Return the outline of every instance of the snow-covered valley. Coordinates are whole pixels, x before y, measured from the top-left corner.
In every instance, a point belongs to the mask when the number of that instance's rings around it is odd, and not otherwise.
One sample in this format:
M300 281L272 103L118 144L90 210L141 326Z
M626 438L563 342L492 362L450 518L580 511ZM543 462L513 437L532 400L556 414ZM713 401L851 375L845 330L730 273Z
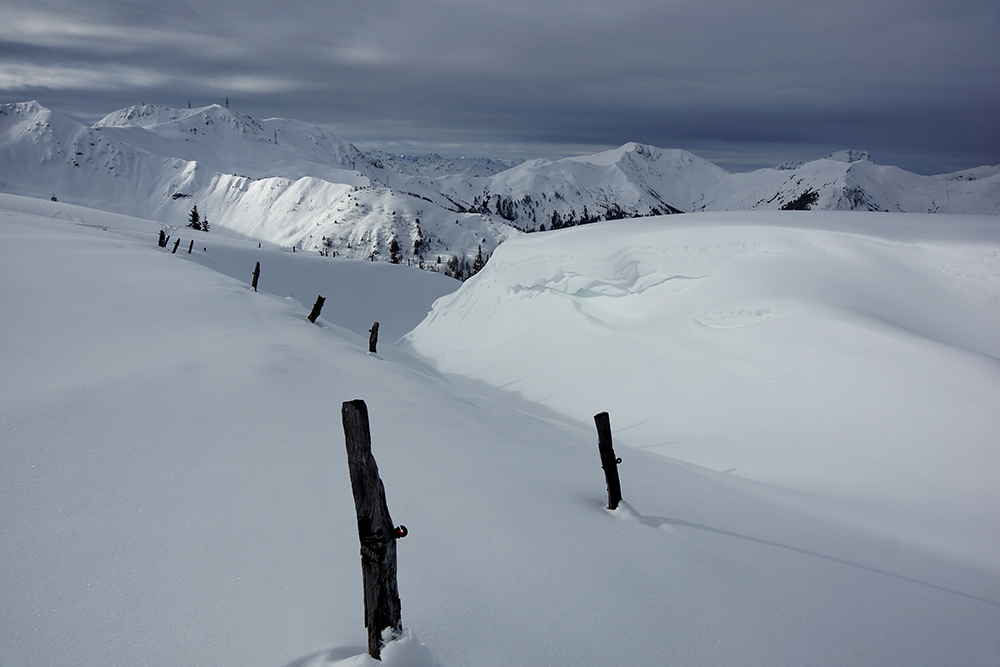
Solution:
M512 234L481 272L465 284L403 266L302 253L233 229L213 202L203 206L216 227L205 235L151 214L145 219L65 204L98 180L52 203L49 190L69 148L61 142L31 176L37 198L0 194L0 665L366 665L359 544L340 419L341 402L362 397L372 416L373 446L393 516L411 531L399 544L399 584L406 637L384 653L386 665L955 665L995 666L1000 660L1000 517L994 480L1000 468L1000 368L995 334L1000 316L1000 219L991 215L943 216L845 212L712 213L601 223L543 234ZM611 413L625 503L609 512L592 416L603 409ZM137 150L119 192L139 205L146 164L187 166ZM367 330L378 319L383 334L377 355L367 354ZM150 207L180 218L190 203L171 199ZM163 228L182 241L176 253L155 243ZM328 300L315 326L305 316L319 293ZM262 263L258 293L248 287L255 262Z

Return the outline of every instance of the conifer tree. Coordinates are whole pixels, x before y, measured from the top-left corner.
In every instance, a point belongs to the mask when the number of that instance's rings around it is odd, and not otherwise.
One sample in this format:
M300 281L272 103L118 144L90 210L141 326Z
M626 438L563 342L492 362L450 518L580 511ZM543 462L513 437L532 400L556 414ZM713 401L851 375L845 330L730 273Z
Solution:
M478 249L477 254L473 262L471 271L471 275L475 275L484 267L485 263L483 254L482 243L480 243Z
M189 223L187 227L197 230L201 230L202 226L199 213L195 204L191 210L189 214Z

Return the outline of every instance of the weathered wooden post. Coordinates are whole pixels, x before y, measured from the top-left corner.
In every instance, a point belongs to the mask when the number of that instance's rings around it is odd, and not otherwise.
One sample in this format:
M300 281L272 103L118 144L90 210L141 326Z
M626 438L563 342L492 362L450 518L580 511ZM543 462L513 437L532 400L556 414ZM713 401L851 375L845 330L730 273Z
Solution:
M379 323L376 321L373 326L369 331L370 335L369 342L369 353L375 354L377 344Z
M313 324L319 316L323 306L325 302L325 298L320 295L318 295L317 299L307 319Z
M192 254L193 244L193 239L192 239L189 245L188 254Z
M175 243L173 247L172 254L175 254L178 248L180 242L179 238L175 240Z
M158 247L166 247L167 242L165 234L163 230L161 229L158 236Z
M612 434L609 415L606 411L594 416L599 438L599 449L602 466L605 472L608 490L608 509L615 511L622 499L620 483L617 466L622 460L616 457L612 443Z
M365 624L368 630L369 655L379 661L383 630L390 628L397 635L402 632L401 609L397 583L397 561L395 540L406 535L405 526L394 527L388 511L383 484L379 476L377 465L371 451L371 438L367 407L363 400L354 400L342 404L342 415L350 475L358 522L364 589Z
M260 262L258 261L255 266L252 276L252 286L255 292L257 292L257 288L258 280L260 273Z

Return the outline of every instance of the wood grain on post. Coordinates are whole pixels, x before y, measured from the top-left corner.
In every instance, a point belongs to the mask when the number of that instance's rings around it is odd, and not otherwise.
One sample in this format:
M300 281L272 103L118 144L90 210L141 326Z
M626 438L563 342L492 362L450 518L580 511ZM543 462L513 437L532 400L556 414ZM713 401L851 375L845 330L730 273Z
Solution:
M315 323L321 312L323 306L325 302L325 298L320 295L318 295L317 299L313 306L311 311L307 318L311 323Z
M396 636L402 632L401 609L397 583L397 561L395 540L405 535L405 527L394 528L386 503L384 487L379 475L377 465L371 451L371 438L367 407L363 400L354 400L342 404L342 415L350 475L358 522L364 589L365 624L368 630L369 655L379 661L382 644L382 632L389 627Z
M376 321L373 326L370 330L369 347L369 352L375 355L376 351L378 336L379 323Z
M612 434L609 415L606 411L594 416L599 438L599 448L602 466L605 472L608 490L608 509L615 511L622 499L620 483L617 466L621 461L615 454L612 442Z

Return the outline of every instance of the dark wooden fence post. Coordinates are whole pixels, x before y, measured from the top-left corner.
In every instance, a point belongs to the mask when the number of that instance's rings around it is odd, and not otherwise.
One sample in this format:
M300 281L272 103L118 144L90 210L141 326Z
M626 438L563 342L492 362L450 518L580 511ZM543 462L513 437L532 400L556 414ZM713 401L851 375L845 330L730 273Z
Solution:
M190 254L192 253L193 245L193 239L192 239L189 245L188 254Z
M606 411L594 416L599 438L599 448L602 466L605 472L608 490L608 508L613 511L617 508L622 499L620 483L617 466L622 460L616 457L612 443L612 434L609 415Z
M397 635L402 632L401 609L397 583L397 561L395 540L406 535L405 526L394 528L386 503L384 486L379 476L377 465L371 451L371 438L367 407L363 400L354 400L342 404L342 415L350 475L358 522L364 589L365 624L368 630L369 655L379 661L383 630L390 628Z
M375 354L377 345L379 324L376 320L373 325L373 327L369 330L370 334L369 343L369 353Z
M158 246L165 248L167 243L165 234L163 230L161 229L158 236Z
M175 254L178 248L180 242L179 238L175 240L175 243L173 247L172 254Z
M257 288L258 280L260 273L260 262L258 261L255 266L252 276L252 286L255 292L257 292Z
M320 295L318 295L317 299L307 319L313 324L319 316L323 306L325 302L325 298Z

